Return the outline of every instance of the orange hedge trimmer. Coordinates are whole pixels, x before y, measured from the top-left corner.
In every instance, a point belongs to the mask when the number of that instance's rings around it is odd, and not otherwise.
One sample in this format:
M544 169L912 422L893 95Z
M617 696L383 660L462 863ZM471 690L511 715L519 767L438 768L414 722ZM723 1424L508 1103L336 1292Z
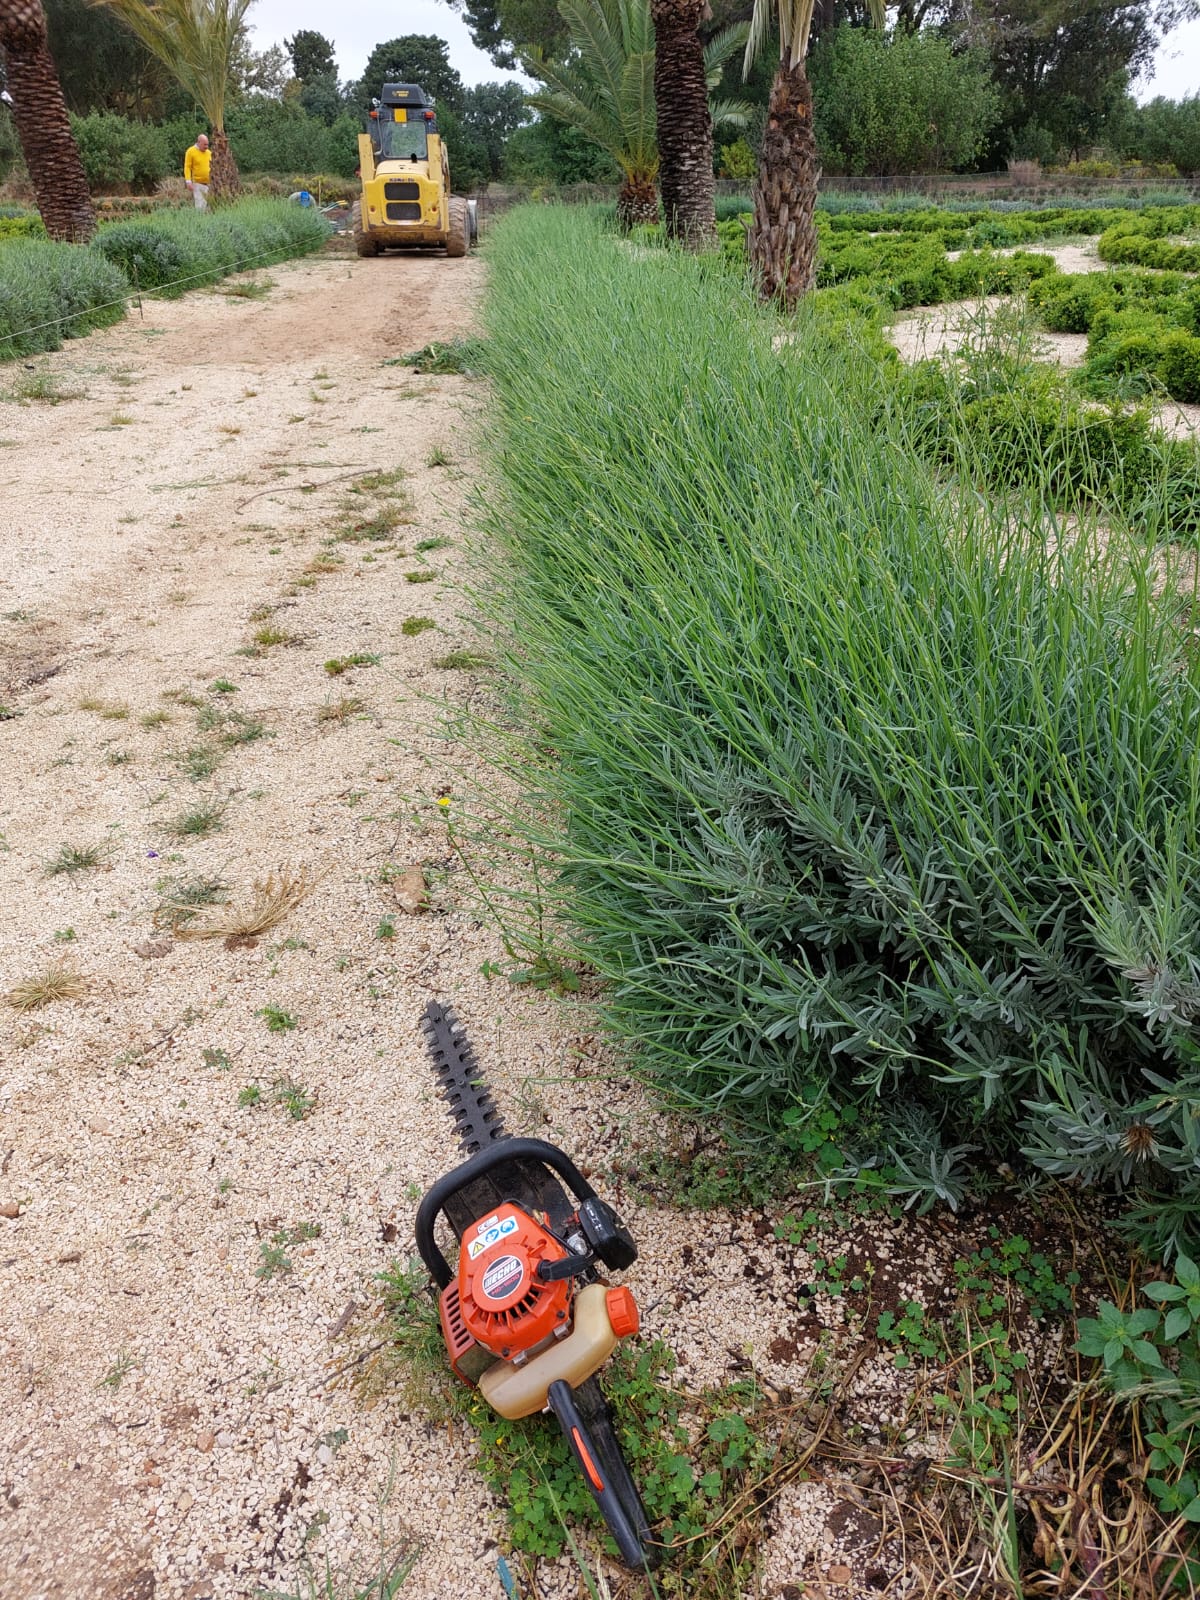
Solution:
M468 1159L434 1184L420 1204L416 1222L416 1246L439 1291L441 1323L452 1369L504 1418L517 1419L548 1409L554 1412L626 1564L638 1570L650 1565L648 1518L615 1436L606 1400L594 1375L621 1339L638 1331L638 1308L630 1290L605 1283L602 1270L629 1268L638 1254L630 1233L563 1152L545 1141L508 1136L458 1020L450 1009L431 1002L422 1021L437 1076ZM457 1270L453 1270L435 1239L435 1223L444 1214L459 1244Z

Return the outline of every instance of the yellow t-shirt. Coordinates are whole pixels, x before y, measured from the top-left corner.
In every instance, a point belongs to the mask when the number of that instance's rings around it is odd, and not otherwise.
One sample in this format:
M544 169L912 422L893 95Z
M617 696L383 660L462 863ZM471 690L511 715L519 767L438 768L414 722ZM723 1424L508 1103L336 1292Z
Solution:
M212 154L210 150L201 151L197 145L190 146L185 154L184 171L185 180L205 184L209 184Z

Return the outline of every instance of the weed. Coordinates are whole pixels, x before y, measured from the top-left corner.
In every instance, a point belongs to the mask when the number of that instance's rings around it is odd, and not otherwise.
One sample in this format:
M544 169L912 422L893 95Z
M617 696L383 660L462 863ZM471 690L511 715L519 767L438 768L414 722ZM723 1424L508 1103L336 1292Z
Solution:
M276 285L275 279L266 278L227 283L215 292L227 297L248 300L259 300L265 298ZM252 397L258 392L248 388L244 391L247 397Z
M0 722L4 722L16 719L21 714L17 709L0 702Z
M358 696L344 696L334 702L328 702L320 707L317 714L317 719L320 724L332 723L343 724L351 717L364 713L367 709L367 702Z
M359 652L348 656L331 658L324 663L324 669L328 675L335 677L340 676L355 667L365 667L379 665L380 655L373 653Z
M294 646L301 642L298 636L273 623L267 623L257 628L252 636L255 645L263 649L275 646Z
M93 712L108 720L123 720L129 717L129 706L121 702L108 702L92 696L85 696L79 702L80 709Z
M228 801L223 799L212 799L200 803L180 813L167 824L167 831L173 837L183 839L209 836L223 827Z
M411 584L421 584L436 581L438 575L436 571L429 569L420 569L404 573L406 581Z
M286 1252L297 1245L320 1237L322 1231L320 1223L305 1221L289 1229L277 1229L268 1239L260 1242L261 1261L255 1276L267 1281L277 1275L285 1275L293 1271L293 1263Z
M197 915L201 907L225 903L228 897L228 886L217 877L198 876L193 878L160 880L157 888L161 898L153 913L153 923L156 928L167 928L175 933Z
M304 900L320 879L306 870L282 869L254 882L248 905L230 907L217 922L183 928L180 932L184 938L254 938L272 929Z
M211 693L226 695L238 692L238 686L224 678L218 678L208 687Z
M281 1033L295 1029L298 1025L297 1017L285 1010L274 1005L268 1004L256 1013L266 1020L268 1031L275 1033Z
M10 392L10 397L20 402L34 402L55 405L84 397L84 390L67 386L57 374L44 369L38 372L20 376Z
M276 1276L289 1274L293 1269L293 1264L283 1245L269 1241L262 1241L259 1245L261 1260L254 1276L264 1281L269 1281Z
M129 1352L121 1352L114 1361L112 1365L97 1383L96 1388L119 1389L125 1378L135 1364L135 1359Z
M228 748L250 743L269 736L270 731L262 721L236 711L225 705L209 705L201 708L198 718L198 726L201 732L217 732L223 745Z
M394 939L396 935L396 924L392 917L385 915L379 921L376 928L376 938L386 941Z
M41 973L19 981L5 996L7 1003L20 1014L57 1002L79 999L87 993L89 986L87 980L73 968L61 963L55 963Z
M401 364L411 367L418 373L424 375L453 375L478 376L483 369L488 346L485 341L477 338L459 338L448 342L434 341L401 358Z
M122 766L131 763L133 759L131 752L120 750L110 750L105 757L107 765L114 767Z
M203 1064L207 1067L221 1071L229 1071L232 1067L232 1059L224 1049L217 1047L205 1047L201 1053Z
M397 527L412 521L412 511L407 502L390 501L377 508L370 516L351 519L338 529L337 536L341 541L350 543L386 541Z
M414 547L415 553L420 554L438 550L451 546L453 541L444 536L431 536L417 542Z
M246 1108L256 1107L262 1103L262 1088L257 1082L247 1084L238 1092L237 1103L239 1107Z
M403 466L390 469L381 469L366 475L359 479L354 486L354 492L376 496L383 495L399 486L407 476L407 471Z
M108 426L111 428L119 428L133 425L134 419L131 415L120 412L115 412L110 417Z
M452 459L441 447L435 447L426 459L426 467L435 468L445 467L453 464Z
M55 942L64 943L74 942L77 936L74 928L69 926L54 931L53 938Z
M494 658L489 655L463 650L457 650L436 658L432 662L433 667L442 670L454 670L477 671L494 666Z
M140 725L147 729L154 729L169 724L171 720L170 713L164 709L156 709L143 714L139 719Z
M319 575L334 572L344 566L344 558L332 552L321 551L307 563L304 570L308 575Z
M193 708L200 708L204 703L203 698L188 688L178 688L162 691L161 698L176 704Z
M298 1121L307 1118L315 1108L317 1103L316 1097L303 1085L285 1075L274 1080L272 1087L272 1096L275 1102L283 1107L291 1118Z
M437 625L433 619L422 616L416 616L405 619L401 626L401 633L408 637L414 637L430 629L435 629Z
M223 751L211 745L197 745L189 748L175 757L183 771L194 783L210 778L218 768L224 758Z
M107 853L106 847L101 844L85 846L76 846L64 844L53 858L45 864L44 871L46 876L70 875L78 872L92 869L100 865Z

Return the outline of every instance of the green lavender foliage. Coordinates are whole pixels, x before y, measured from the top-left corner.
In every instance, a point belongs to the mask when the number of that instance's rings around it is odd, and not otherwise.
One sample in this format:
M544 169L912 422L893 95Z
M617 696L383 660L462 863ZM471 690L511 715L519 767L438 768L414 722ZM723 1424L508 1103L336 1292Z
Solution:
M680 1102L728 1112L775 1136L821 1108L856 1105L876 1144L855 1159L887 1158L900 1126L924 1129L925 1159L905 1159L953 1195L953 1166L975 1151L1126 1189L1140 1235L1159 1249L1195 1235L1200 1197L1200 899L1200 662L1142 547L1063 528L1035 484L988 498L941 485L912 447L904 408L880 412L878 363L802 314L789 341L723 265L666 251L634 256L587 217L542 209L512 214L493 234L490 309L496 618L536 741L513 758L534 799L524 824L565 929L556 957L583 957L605 978L608 1025Z

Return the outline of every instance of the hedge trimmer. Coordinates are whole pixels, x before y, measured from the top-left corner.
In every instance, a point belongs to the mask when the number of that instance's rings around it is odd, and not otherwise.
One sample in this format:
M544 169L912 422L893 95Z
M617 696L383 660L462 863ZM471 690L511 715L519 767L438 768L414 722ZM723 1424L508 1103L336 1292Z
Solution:
M648 1518L618 1443L604 1395L595 1376L620 1339L637 1333L640 1315L629 1289L607 1285L602 1272L628 1269L638 1254L630 1232L564 1153L546 1141L509 1136L453 1010L432 1001L423 1015L422 1027L466 1160L435 1183L422 1200L416 1219L416 1247L438 1290L441 1324L452 1369L504 1418L513 1420L552 1410L625 1562L632 1569L650 1565ZM459 1244L457 1266L453 1270L435 1239L435 1223L444 1214Z

